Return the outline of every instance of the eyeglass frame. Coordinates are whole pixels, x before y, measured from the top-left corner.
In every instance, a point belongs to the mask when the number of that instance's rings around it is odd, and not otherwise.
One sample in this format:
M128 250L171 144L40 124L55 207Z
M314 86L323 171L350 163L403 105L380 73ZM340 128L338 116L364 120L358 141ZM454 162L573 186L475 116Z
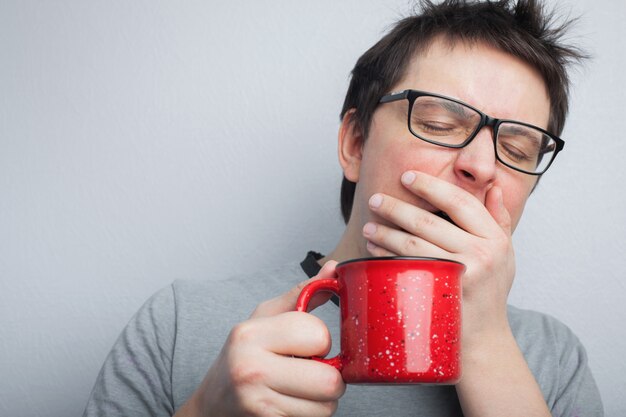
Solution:
M513 170L530 175L537 176L543 175L553 163L557 155L564 147L565 142L557 136L537 126L515 120L494 118L472 106L459 100L446 96L419 90L407 89L399 92L393 92L384 96L379 100L379 104L382 104L407 99L409 103L407 120L408 128L411 134L421 140L439 146L458 149L465 147L476 137L482 128L486 126L491 127L493 131L492 138L496 159L504 165ZM445 144L425 138L416 134L411 127L411 117L416 99L423 96L432 97L448 100L468 108L479 114L481 118L479 123L475 129L464 142L457 145ZM496 144L499 126L506 122L536 129L554 140L556 147L552 156L546 167L541 172L531 172L511 165L500 158Z

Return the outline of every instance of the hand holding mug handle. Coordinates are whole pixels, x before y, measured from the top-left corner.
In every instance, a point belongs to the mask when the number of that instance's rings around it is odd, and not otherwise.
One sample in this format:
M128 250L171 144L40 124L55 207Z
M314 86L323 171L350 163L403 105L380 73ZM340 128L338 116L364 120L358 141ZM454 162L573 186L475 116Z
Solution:
M305 286L302 290L296 302L296 310L302 312L306 312L311 299L317 292L324 291L328 291L333 293L339 295L338 281L335 279L319 279L321 280L314 281ZM331 358L312 357L311 359L331 365L341 372L343 365L340 355L337 355Z

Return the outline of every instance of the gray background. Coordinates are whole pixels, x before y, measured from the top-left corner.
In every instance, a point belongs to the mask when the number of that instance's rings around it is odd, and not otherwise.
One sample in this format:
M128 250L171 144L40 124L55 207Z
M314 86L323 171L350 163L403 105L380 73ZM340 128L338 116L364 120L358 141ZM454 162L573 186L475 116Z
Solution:
M308 249L331 251L342 230L338 206L340 172L335 153L338 116L350 70L357 57L409 8L407 0L234 1L0 1L0 416L67 416L80 414L103 359L126 322L149 295L177 278L211 279L241 271L253 271L301 258ZM532 196L515 237L519 270L510 301L518 305L551 313L569 325L585 343L609 416L625 415L624 382L626 363L624 257L626 227L624 105L626 3L587 0L560 4L565 13L584 14L572 38L592 51L596 59L575 73L571 116L565 132L566 150Z

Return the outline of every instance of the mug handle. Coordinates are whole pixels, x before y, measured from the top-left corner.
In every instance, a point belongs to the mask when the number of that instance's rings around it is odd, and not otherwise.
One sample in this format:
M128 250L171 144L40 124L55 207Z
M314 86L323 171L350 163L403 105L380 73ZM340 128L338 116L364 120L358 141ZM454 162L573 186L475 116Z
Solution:
M338 281L332 278L330 279L321 279L310 283L305 286L300 293L296 303L296 310L302 312L307 312L308 305L311 299L317 292L324 291L329 291L339 296ZM340 355L330 358L312 357L311 359L331 365L341 372L343 365Z

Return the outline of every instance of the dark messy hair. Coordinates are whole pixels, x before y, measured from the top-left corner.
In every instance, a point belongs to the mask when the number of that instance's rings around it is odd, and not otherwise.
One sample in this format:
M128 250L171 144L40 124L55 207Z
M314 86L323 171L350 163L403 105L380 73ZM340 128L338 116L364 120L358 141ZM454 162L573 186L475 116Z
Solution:
M350 82L341 113L342 120L350 109L357 109L351 120L367 139L373 114L381 97L389 92L403 77L411 60L419 53L425 50L436 37L442 36L449 42L485 43L521 59L537 70L543 78L550 100L549 131L557 135L561 135L568 110L568 99L569 81L567 70L569 64L587 58L579 48L562 43L563 36L573 21L569 21L556 25L554 12L546 12L543 5L537 0L507 0L489 1L445 0L438 4L425 0L419 3L420 13L400 20L386 35L360 57L352 71ZM341 191L341 209L344 220L347 224L352 209L356 184L343 177Z

